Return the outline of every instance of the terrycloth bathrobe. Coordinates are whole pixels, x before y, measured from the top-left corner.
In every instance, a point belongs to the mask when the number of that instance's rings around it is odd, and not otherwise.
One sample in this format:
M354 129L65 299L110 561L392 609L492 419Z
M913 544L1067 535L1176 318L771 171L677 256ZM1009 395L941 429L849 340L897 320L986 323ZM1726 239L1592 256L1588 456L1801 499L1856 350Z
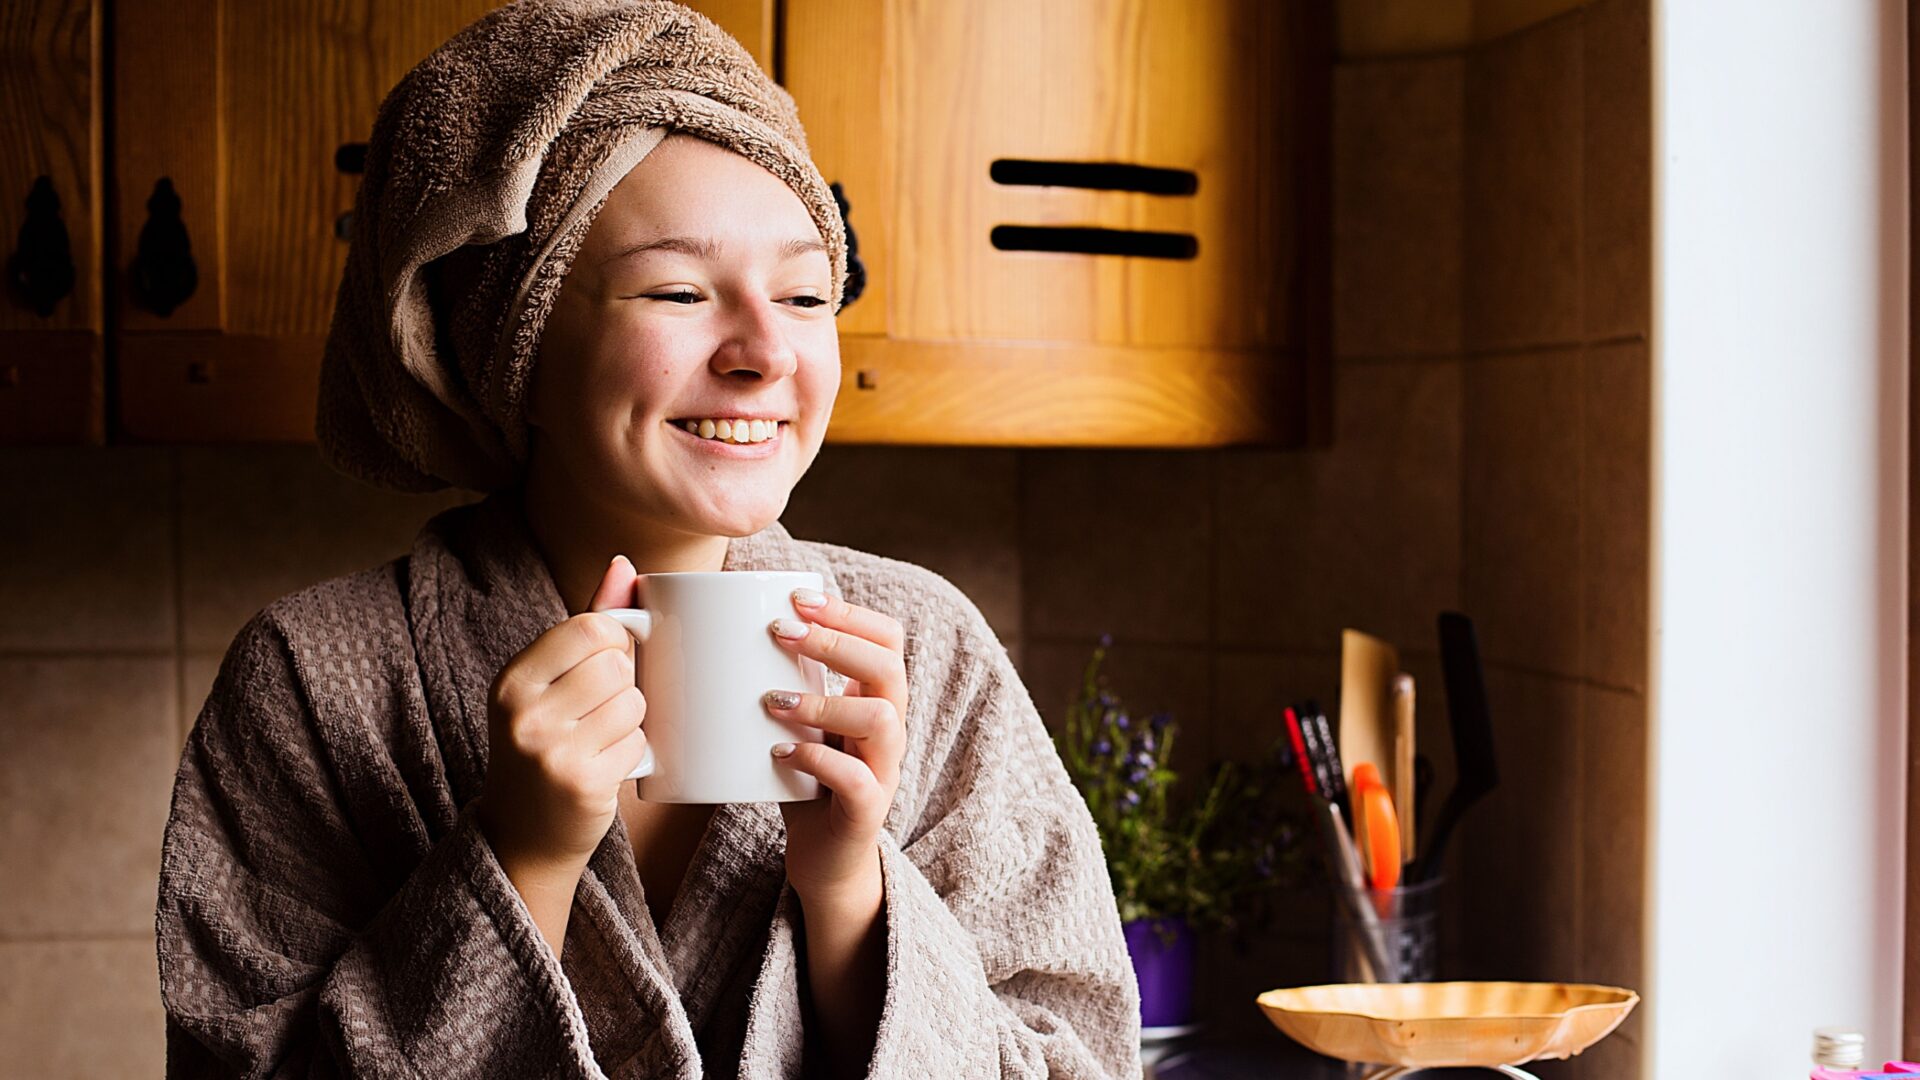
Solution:
M624 828L610 828L580 882L558 963L477 828L473 811L487 765L487 689L504 663L568 613L511 497L498 495L433 519L404 558L278 600L238 634L182 755L164 845L156 924L171 1077L784 1077L801 1075L804 1045L799 901L783 878L784 824L775 804L720 806L657 934ZM730 544L726 569L815 569L831 593L898 618L906 628L907 744L898 791L881 837L887 982L871 1072L874 1077L1139 1076L1137 995L1095 829L1004 649L972 602L938 575L907 563L792 537L779 524Z

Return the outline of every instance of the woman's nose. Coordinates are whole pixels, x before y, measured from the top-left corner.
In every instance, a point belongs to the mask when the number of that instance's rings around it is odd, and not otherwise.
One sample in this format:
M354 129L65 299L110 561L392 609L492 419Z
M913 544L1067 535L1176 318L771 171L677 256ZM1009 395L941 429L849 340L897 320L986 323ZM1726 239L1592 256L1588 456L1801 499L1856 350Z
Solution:
M792 375L797 368L798 357L771 303L753 302L735 306L729 317L729 332L711 361L716 373L726 376L749 371L769 381Z

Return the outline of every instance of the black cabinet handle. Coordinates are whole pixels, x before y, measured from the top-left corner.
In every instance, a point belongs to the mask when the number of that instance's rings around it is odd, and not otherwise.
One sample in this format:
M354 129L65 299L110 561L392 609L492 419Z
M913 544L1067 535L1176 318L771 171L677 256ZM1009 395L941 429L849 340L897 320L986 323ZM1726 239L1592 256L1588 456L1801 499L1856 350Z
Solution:
M862 294L866 280L866 270L858 255L858 242L849 218L850 203L845 196L843 187L838 181L830 182L830 189L835 199L845 229L847 246L847 276L844 284L841 306L842 310Z
M59 301L71 294L76 281L76 269L72 260L69 235L60 214L60 201L48 176L42 175L36 179L26 199L27 213L20 230L16 249L8 258L6 269L9 289L17 299L43 317L50 316Z
M364 175L369 146L366 142L342 143L335 149L334 160L337 171L346 175ZM354 212L350 209L338 215L333 226L336 238L344 242L351 242Z
M140 233L136 256L130 270L129 294L136 306L163 317L168 316L192 295L197 285L197 268L191 252L189 237L181 213L182 202L169 177L157 181L147 204L148 218Z

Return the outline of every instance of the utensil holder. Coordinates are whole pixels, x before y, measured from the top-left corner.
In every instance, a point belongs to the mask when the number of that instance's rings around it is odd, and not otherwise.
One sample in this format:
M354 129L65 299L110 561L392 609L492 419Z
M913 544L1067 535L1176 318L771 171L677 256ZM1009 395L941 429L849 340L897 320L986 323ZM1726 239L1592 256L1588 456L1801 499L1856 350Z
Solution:
M1360 937L1361 929L1342 905L1334 904L1331 958L1332 981L1342 983L1430 982L1436 979L1439 939L1439 904L1445 879L1437 877L1387 890L1366 890L1364 899L1378 915L1385 951L1394 970L1386 972L1373 971Z

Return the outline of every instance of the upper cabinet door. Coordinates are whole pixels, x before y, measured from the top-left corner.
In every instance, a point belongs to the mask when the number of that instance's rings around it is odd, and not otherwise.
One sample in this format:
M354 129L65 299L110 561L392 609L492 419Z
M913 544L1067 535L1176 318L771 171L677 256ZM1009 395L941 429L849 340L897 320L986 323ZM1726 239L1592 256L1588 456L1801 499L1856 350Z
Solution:
M118 222L115 250L123 428L130 437L173 440L310 438L319 359L346 253L346 216L352 209L360 157L382 98L410 68L458 30L496 5L483 0L212 0L117 0L114 145Z
M866 273L866 291L840 316L847 373L831 437L844 441L1034 445L1214 446L1246 443L1299 444L1315 440L1328 412L1332 6L1322 0L786 0L780 76L798 101L815 159L830 182L841 183Z
M1150 346L1275 347L1288 344L1288 287L1297 270L1296 169L1326 162L1295 162L1301 140L1293 112L1301 74L1288 11L1305 5L1261 0L1078 0L900 0L897 34L904 78L897 90L898 246L914 254L896 301L895 333L914 339L1021 339Z
M0 8L0 242L5 245L6 297L0 304L0 442L99 441L104 437L102 358L101 220L102 128L101 28L98 0L11 0Z

